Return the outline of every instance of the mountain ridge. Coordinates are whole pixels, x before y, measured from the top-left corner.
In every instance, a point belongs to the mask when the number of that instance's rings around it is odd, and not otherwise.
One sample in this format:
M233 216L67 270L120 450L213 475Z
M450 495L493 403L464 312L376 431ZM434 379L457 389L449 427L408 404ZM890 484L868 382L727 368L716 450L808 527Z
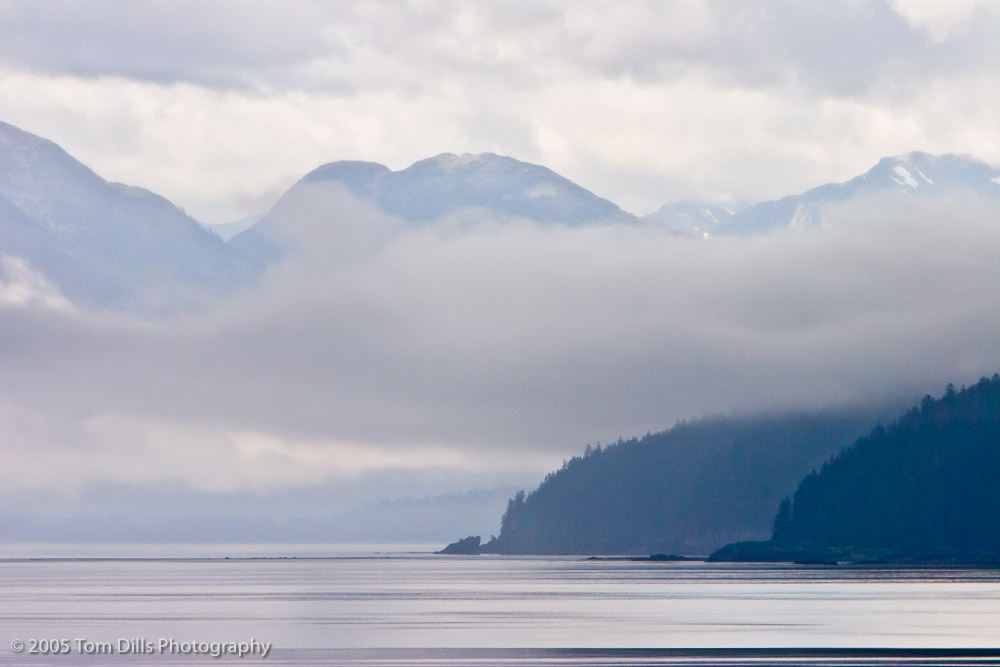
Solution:
M464 154L442 153L413 163L405 169L394 171L378 163L352 160L330 162L311 170L288 189L259 223L232 238L232 243L242 251L265 264L278 258L292 243L289 239L307 218L334 220L343 211L358 203L414 226L420 226L471 210L480 210L499 219L524 219L540 224L553 224L571 227L606 224L643 224L635 216L545 167L490 153Z
M774 507L791 490L798 479L868 429L882 411L871 407L852 411L706 419L680 423L666 431L603 446L587 447L583 455L571 458L527 494L522 491L509 501L497 536L478 548L482 554L646 555L657 553L707 554L727 542L768 534Z
M223 294L239 285L251 272L233 250L167 199L144 188L106 181L55 143L0 122L0 208L3 224L0 228L0 253L22 258L56 284L61 292L74 301L94 306L156 311L199 300L202 292Z
M805 228L819 225L835 207L857 197L891 193L896 195L938 197L974 193L993 201L1000 201L1000 171L970 156L949 153L936 155L919 151L882 158L865 173L843 182L823 184L799 194L759 203L739 211L718 227L719 234L741 236L771 232L784 228Z
M637 218L606 199L601 198L546 167L487 152L475 154L442 153L416 162L403 170L393 171L381 164L367 161L345 160L327 163L307 173L286 194L290 193L301 183L332 182L345 186L352 194L369 198L386 212L412 222L424 222L442 217L461 208L485 208L500 214L523 217L537 221L567 224L583 224L599 222L636 222ZM545 200L560 198L561 207L545 206Z
M396 230L462 215L463 219L524 220L573 228L600 224L623 224L657 227L678 235L741 237L821 225L838 206L868 195L947 198L971 194L992 204L1000 202L1000 170L969 156L915 151L881 159L868 171L845 182L824 184L803 192L734 211L718 205L690 202L668 204L641 219L546 167L491 153L441 153L396 171L375 162L347 160L325 163L303 175L257 223L209 231L164 197L144 188L106 181L53 142L0 121L0 253L20 257L52 281L73 303L138 311L170 310L205 298L228 294L251 281L295 243L302 227L321 230L323 242L338 244L339 235L348 238L377 215L403 222ZM354 251L348 240L329 260ZM350 217L358 212L361 218L352 229Z

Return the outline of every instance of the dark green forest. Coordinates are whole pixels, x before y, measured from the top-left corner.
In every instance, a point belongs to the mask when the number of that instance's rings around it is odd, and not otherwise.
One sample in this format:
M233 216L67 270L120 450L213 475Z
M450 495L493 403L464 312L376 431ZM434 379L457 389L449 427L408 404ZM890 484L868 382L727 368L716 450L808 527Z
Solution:
M960 391L949 385L941 399L925 396L921 403L886 428L880 425L803 479L792 497L782 502L775 520L771 544L781 549L835 548L886 556L893 560L934 560L997 561L1000 552L1000 376L996 375Z
M720 418L680 424L667 431L608 445L587 446L585 453L566 462L560 470L549 474L535 491L512 498L503 517L499 536L482 546L481 552L512 554L705 554L733 540L765 539L770 533L774 508L808 472L872 427L877 420L874 410L863 413L809 414L761 418Z

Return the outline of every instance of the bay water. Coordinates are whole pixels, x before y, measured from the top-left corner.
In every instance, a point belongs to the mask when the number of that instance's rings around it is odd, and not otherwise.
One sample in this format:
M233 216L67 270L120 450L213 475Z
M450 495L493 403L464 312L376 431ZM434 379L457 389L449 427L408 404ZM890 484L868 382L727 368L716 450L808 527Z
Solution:
M236 661L266 664L519 665L542 664L996 664L1000 642L1000 569L815 566L639 561L566 557L438 556L426 545L21 545L0 547L0 664L45 665L176 662L191 665Z

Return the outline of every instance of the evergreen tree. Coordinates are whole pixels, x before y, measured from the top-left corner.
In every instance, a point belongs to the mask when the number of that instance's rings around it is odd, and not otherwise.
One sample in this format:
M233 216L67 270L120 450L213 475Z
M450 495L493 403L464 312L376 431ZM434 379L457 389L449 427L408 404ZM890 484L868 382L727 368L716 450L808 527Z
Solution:
M887 428L879 426L802 480L789 507L783 502L774 523L774 543L890 550L926 556L930 554L1000 555L1000 452L1000 375L984 378L975 385L957 390L950 384L939 401L926 396L920 404Z

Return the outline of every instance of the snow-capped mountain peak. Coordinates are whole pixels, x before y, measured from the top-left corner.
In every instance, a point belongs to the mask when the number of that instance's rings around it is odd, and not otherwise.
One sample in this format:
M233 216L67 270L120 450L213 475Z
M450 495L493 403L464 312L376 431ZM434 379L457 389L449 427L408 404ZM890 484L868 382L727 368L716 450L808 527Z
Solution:
M960 188L971 190L990 190L990 185L1000 172L992 167L968 156L952 154L934 155L923 152L913 152L883 159L864 175L864 181L873 186L879 186L913 191L925 194L943 194ZM844 185L851 185L856 181L851 181Z
M968 156L952 154L937 155L917 151L884 158L867 172L846 182L819 186L803 193L761 203L741 211L720 227L720 233L739 235L762 233L788 227L806 227L818 225L837 206L856 197L892 195L911 197L945 197L960 194L981 197L991 201L1000 201L1000 170Z

